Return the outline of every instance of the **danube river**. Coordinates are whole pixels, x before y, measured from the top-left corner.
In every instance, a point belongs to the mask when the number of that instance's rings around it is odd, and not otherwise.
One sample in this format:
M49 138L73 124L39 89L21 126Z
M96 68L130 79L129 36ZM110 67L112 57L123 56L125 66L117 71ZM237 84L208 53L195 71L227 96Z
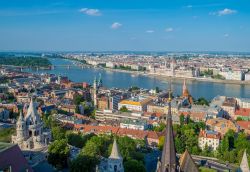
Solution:
M65 67L56 67L52 70L47 70L31 71L34 73L49 73L60 74L66 76L68 76L70 80L77 82L87 82L92 83L95 77L99 78L99 74L103 75L102 76L104 86L108 87L127 88L131 86L137 86L143 88L151 89L157 87L157 86L161 89L168 89L170 83L166 80L161 80L157 78L148 77L140 75L132 75L129 73L120 72L116 72L100 69L90 68L86 68L82 69L76 66L69 69ZM203 97L210 100L214 97L218 95L223 95L237 97L250 98L250 85L226 84L222 83L218 83L199 81L187 81L187 85L190 92L192 96L196 98ZM183 80L179 79L181 80L176 80L172 81L172 88L175 95L180 95L182 91ZM53 65L71 65L75 63L69 60L61 59L50 59Z

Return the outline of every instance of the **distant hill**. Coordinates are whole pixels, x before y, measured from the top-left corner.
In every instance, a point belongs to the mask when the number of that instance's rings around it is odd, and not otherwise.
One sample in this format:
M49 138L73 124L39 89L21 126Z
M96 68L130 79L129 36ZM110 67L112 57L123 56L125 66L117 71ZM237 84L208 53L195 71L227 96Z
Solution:
M18 57L14 56L0 56L0 65L6 65L23 66L27 66L38 67L36 66L43 67L47 67L51 65L50 61L46 58L41 57L25 56Z

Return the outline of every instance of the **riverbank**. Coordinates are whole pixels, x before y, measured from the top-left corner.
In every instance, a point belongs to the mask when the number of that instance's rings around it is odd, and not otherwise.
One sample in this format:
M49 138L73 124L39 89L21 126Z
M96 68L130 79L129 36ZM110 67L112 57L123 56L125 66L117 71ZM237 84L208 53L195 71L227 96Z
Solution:
M225 84L229 84L246 85L250 85L250 81L246 81L228 80L222 80L209 78L205 78L189 77L183 77L169 76L156 74L139 71L132 71L117 69L105 68L99 67L99 69L101 69L114 72L118 72L129 73L133 76L140 75L148 77L155 78L160 80L169 81L170 79L178 81L183 80L191 81L204 82L220 83Z

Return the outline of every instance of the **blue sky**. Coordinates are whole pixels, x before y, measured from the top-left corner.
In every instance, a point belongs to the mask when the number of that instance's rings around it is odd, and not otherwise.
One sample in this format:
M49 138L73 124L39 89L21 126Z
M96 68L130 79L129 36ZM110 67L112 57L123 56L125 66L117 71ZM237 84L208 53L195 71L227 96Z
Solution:
M0 51L16 50L29 51L72 51L76 50L85 51L130 50L134 51L246 51L250 52L250 0L147 0L41 0L0 0Z

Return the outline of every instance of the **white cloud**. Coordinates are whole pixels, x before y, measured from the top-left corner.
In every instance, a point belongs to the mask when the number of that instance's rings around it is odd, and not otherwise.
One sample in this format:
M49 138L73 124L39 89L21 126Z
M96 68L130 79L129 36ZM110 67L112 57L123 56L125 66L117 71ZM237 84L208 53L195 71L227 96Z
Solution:
M99 9L93 9L83 8L79 10L81 13L91 16L101 16L102 15Z
M184 7L188 8L192 8L194 6L190 5L188 5Z
M229 15L237 13L237 11L235 10L230 9L226 8L225 9L215 12L211 12L208 14L213 15L222 16Z
M152 30L147 30L146 33L154 33L156 31Z
M115 22L111 25L111 29L117 29L121 27L123 25L121 23Z
M173 32L175 30L171 27L167 28L164 30L167 32Z
M226 33L222 36L227 37L229 37L229 35L230 34Z

